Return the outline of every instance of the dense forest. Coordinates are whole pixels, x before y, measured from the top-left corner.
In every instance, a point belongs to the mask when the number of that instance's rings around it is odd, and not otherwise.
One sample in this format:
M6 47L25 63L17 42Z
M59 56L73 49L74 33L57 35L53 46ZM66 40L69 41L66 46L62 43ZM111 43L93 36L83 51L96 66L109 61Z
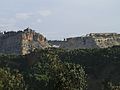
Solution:
M21 55L10 55L0 54L0 90L120 90L120 47L118 46L113 46L115 47L100 49L96 49L98 48L92 49L81 49L69 50L63 49L49 48L42 50L35 50L35 51L23 56Z

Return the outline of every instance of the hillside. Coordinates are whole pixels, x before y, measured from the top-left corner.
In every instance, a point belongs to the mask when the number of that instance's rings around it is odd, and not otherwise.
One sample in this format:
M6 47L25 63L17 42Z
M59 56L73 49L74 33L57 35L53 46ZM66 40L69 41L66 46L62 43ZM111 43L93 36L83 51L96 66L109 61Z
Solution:
M18 88L24 90L120 90L119 81L120 83L120 75L119 71L120 65L120 47L118 46L113 46L115 47L100 49L85 49L67 50L63 49L49 48L42 50L36 50L27 55L23 56L19 55L20 56L12 55L5 55L1 54L0 57L0 76L2 76L2 78L0 78L1 83L0 84L0 88L5 89L3 88L7 89L10 88L10 90L16 89ZM9 74L9 78L8 76L7 74ZM17 81L17 85L15 84ZM7 84L7 87L3 87L6 86ZM11 78L14 77L13 79Z
M20 54L24 55L30 53L30 52L36 50L34 49L46 48L50 46L48 43L46 38L41 34L40 34L29 28L25 29L24 31L20 31L14 32L16 31L10 31L2 33L0 33L0 53L11 54Z
M67 49L71 50L78 49L84 49L101 48L106 48L118 45L120 45L120 34L114 33L92 33L85 36L77 37L75 37L64 39L64 41L56 41L58 40L53 41L49 40L49 41L41 34L36 32L33 30L29 28L26 29L22 31L10 31L2 33L0 33L0 53L7 54L12 54L23 55L28 54L36 49L43 49L51 47Z
M53 41L49 41L50 44L54 46L58 46L58 47L66 49L77 49L82 48L80 49L85 48L106 48L111 47L116 45L120 45L120 34L114 33L91 33L89 34L88 34L84 36L77 37L73 37L65 39L63 40L65 41L56 41L58 40Z

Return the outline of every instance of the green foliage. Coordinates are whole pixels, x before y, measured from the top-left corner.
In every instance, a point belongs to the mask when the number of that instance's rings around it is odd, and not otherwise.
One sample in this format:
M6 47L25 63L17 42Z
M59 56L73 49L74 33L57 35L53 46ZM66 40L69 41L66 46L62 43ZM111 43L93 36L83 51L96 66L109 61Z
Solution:
M120 90L120 85L114 85L113 83L109 82L104 82L103 90Z
M60 72L59 70L59 74L56 74L55 83L55 90L86 90L87 85L86 80L86 75L82 67L79 65L67 63L66 62L63 66L63 68Z
M28 86L28 89L30 90L34 89L35 90L41 89L42 90L76 90L74 89L79 90L86 90L86 76L85 72L81 66L80 65L65 63L61 62L56 54L53 54L55 53L49 50L49 52L45 53L40 53L40 51L39 51L36 53L34 51L34 55L35 54L37 58L37 62L29 69L27 74L28 74L25 81L29 81L27 82ZM38 56L38 52L39 52L41 55L39 56Z
M102 80L105 80L105 82L101 83L102 88L101 86L100 90L120 90L119 88L120 76L120 69L119 71L120 65L120 48L118 47L111 47L113 48L99 49L86 49L66 50L62 49L50 48L42 50L36 50L33 52L29 54L24 56L18 55L7 55L1 54L0 57L0 90L51 90L87 90L87 87L92 84L86 81L89 81L87 80L88 78L92 80L94 80L91 82L96 83L93 81L101 80L98 82L102 82ZM88 88L88 90L90 89L92 88Z
M66 62L80 64L85 67L85 69L87 73L87 74L93 72L96 74L100 74L103 69L108 65L113 64L119 66L120 64L120 48L116 47L118 48L113 48L97 49L79 49L75 50L67 51L62 54L59 54L60 59L64 62Z
M4 69L0 68L0 90L25 90L25 85L23 77L17 70L13 71L12 70L11 72L9 68L5 69L4 67Z

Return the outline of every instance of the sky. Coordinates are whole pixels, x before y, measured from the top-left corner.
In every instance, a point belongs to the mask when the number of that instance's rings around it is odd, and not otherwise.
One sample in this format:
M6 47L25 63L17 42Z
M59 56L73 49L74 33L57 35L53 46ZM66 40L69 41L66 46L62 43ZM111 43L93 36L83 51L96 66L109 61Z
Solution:
M110 33L114 32L116 33L120 33L120 0L0 0L0 31L14 31L23 30L28 27L29 27L38 32L42 34L48 38L46 39L52 40L56 40L54 39L60 40L69 37L74 37L83 35L91 33L105 33L103 32Z

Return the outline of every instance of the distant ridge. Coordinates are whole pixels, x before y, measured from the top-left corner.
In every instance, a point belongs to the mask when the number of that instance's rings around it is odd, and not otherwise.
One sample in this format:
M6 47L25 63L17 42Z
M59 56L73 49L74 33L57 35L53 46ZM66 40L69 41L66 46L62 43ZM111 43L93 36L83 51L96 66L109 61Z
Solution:
M52 41L48 41L42 34L38 33L33 30L29 28L26 29L22 31L16 31L0 32L0 53L9 54L19 54L24 55L29 53L35 50L36 49L42 49L50 47L60 48L67 49L77 49L82 48L80 49L86 48L84 49L89 48L105 48L115 46L119 46L120 44L120 34L114 33L91 33L84 36L79 37L75 37L67 38L62 41L56 41L58 40Z
M86 36L77 37L73 37L65 39L63 40L65 41L56 41L58 40L53 41L49 41L49 42L53 47L69 49L73 49L84 48L105 48L115 46L120 45L120 34L114 33L89 33L91 34L87 34Z
M25 29L24 31L20 31L14 32L16 31L10 31L2 33L1 31L0 36L0 53L11 54L20 54L24 55L30 53L32 51L33 51L38 48L42 48L42 49L46 48L50 46L48 43L46 38L42 35L38 33L37 33L33 30L29 28Z

